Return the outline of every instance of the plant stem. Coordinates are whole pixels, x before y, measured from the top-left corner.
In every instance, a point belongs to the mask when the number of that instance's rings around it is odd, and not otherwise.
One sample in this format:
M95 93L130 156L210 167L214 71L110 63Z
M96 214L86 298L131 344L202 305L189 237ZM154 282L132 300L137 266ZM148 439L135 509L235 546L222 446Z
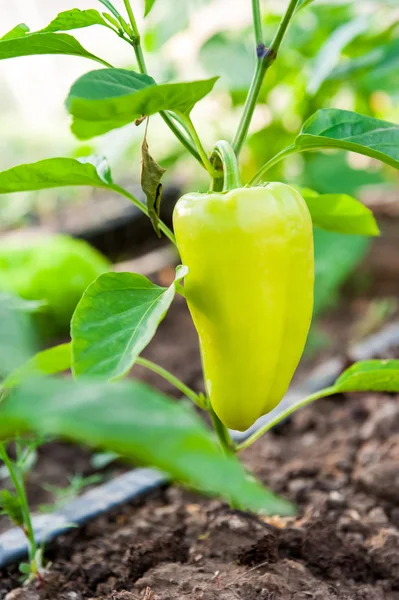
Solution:
M277 154L264 165L261 168L247 184L248 187L255 185L262 180L264 174L272 167L286 157L294 153L300 152L306 149L299 149L292 145L283 150Z
M236 452L247 448L260 438L265 433L271 429L280 422L297 410L318 399L326 397L337 393L336 387L332 386L324 389L311 395L289 407L282 413L277 416L262 427L240 444L236 446Z
M218 437L220 445L225 455L229 455L233 453L233 444L230 435L226 426L222 423L217 415L213 409L210 405L209 411L213 426L216 433Z
M201 396L193 391L193 390L184 384L184 383L171 373L159 365L142 357L138 357L136 360L136 364L143 366L148 369L157 374L169 382L202 409L206 410L207 407L204 402Z
M290 0L289 4L285 13L281 20L275 35L269 47L267 49L262 41L261 23L259 3L259 0L252 0L253 17L255 33L256 45L257 62L254 74L244 107L243 113L232 145L237 155L239 154L247 135L254 111L266 72L276 59L281 44L288 27L297 7L299 0Z
M147 70L143 53L141 45L140 36L137 25L131 5L129 0L123 0L129 19L132 28L133 34L132 41L135 54L136 58L139 68L140 72L146 74Z
M4 463L9 473L11 479L14 486L20 502L24 520L24 530L28 539L29 557L30 563L34 560L36 555L37 549L29 508L22 476L18 471L19 471L9 457L6 449L3 443L0 443L0 458Z
M133 36L131 40L131 44L133 47L138 65L141 74L148 74L143 52L142 50L140 34L138 29L136 20L129 0L124 0L124 4L126 9L133 32ZM166 124L172 132L183 145L196 159L200 164L206 168L200 155L197 151L194 145L188 137L187 138L174 122L169 114L165 111L161 111L160 114Z
M254 30L256 49L263 43L263 38L262 25L260 5L260 0L252 0L252 10L253 18Z
M111 188L114 191L126 197L127 198L148 217L149 213L147 208L145 204L144 204L124 188L116 184L113 184L107 187ZM176 246L176 241L175 237L173 233L163 221L159 220L159 228L172 243Z
M111 12L116 19L120 19L118 18L122 16L120 14L117 10L112 4L109 0L97 0L101 3Z
M164 121L172 132L182 144L204 168L204 165L200 155L197 150L195 146L192 142L190 138L185 135L174 121L175 119L179 122L177 115L171 114L165 111L161 111L160 114Z
M184 113L178 113L180 118L184 123L192 138L197 148L202 161L204 167L205 167L212 179L219 176L216 170L211 163L206 153L196 130L191 120L190 116Z
M211 157L211 161L217 170L218 174L218 178L214 178L212 188L213 191L221 191L226 192L241 187L240 175L236 156L232 147L227 141L221 140L216 144ZM220 163L221 169L219 170L218 168Z

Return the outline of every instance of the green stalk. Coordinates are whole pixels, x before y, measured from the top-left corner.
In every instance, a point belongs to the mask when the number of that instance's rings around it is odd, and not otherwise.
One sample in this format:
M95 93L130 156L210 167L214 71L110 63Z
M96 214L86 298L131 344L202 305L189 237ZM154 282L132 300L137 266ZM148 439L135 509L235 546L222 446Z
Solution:
M179 121L176 114L170 114L166 111L161 111L160 114L164 121L172 132L182 144L203 167L204 165L202 159L195 146L192 142L190 138L185 135L174 121L175 120Z
M263 43L263 38L262 25L260 5L260 0L252 0L252 10L253 18L254 30L256 49Z
M196 393L175 376L171 373L159 365L142 357L138 357L136 360L136 364L143 366L148 369L157 374L169 382L191 400L198 406L205 411L207 408L206 404L204 401L202 396Z
M302 151L309 150L307 149L299 149L292 145L283 150L277 154L264 165L261 168L248 183L247 186L251 187L255 185L261 181L265 173L272 167L286 157L292 154Z
M219 176L217 172L211 163L202 145L201 141L189 115L179 112L178 115L185 125L191 136L197 148L203 164L212 179Z
M215 146L211 159L218 173L218 177L213 179L212 190L226 192L241 187L240 175L236 156L232 147L227 141L221 139ZM219 164L221 168L219 170Z
M303 400L294 404L286 409L286 410L258 430L243 442L236 446L235 450L240 451L247 448L260 438L265 433L297 410L318 399L333 395L337 393L336 387L332 386L333 387L326 388L307 397Z
M123 0L129 19L132 28L133 34L132 41L135 54L139 69L141 73L147 73L145 61L141 45L140 36L137 25L131 5L129 0Z
M30 512L22 476L17 469L9 457L5 447L3 443L0 443L0 457L6 466L20 502L24 521L24 528L25 528L28 541L28 550L30 563L32 563L35 559L37 551L37 547L32 524Z
M267 49L262 41L261 21L259 4L259 0L253 0L252 5L256 44L257 62L255 71L248 94L244 107L243 113L232 145L238 157L248 133L253 114L266 72L276 59L282 41L297 7L299 0L291 0L284 15L281 20L275 35L269 47Z
M127 198L149 218L149 214L147 206L141 202L134 196L124 188L116 184L111 184L113 185L109 186L112 190L126 197ZM176 241L175 237L173 233L163 221L159 220L158 223L160 229L169 240L176 246Z
M224 454L227 456L233 454L233 444L230 435L226 426L222 423L217 415L214 411L210 405L209 411L213 426L216 433L218 437L220 445Z

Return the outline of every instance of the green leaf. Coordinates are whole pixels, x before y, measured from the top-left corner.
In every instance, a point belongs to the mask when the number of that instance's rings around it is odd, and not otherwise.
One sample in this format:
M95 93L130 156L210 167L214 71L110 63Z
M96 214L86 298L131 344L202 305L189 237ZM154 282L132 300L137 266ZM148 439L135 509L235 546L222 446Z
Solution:
M352 41L362 33L369 28L369 19L362 16L345 23L336 29L326 41L317 55L315 59L311 74L308 82L307 89L308 94L312 95L316 94L322 85L339 61L342 50Z
M338 392L372 391L389 392L399 392L399 360L391 359L389 360L370 360L357 362L344 372L336 381L333 387Z
M7 193L36 190L67 186L83 186L106 187L112 183L109 167L104 158L90 157L90 159L53 158L16 166L0 173L0 193Z
M0 491L0 514L6 514L9 518L15 525L20 526L24 523L23 509L22 508L21 502L17 494L6 489Z
M380 233L378 227L371 210L355 199L348 195L344 194L326 194L320 195L312 190L306 189L298 189L305 200L312 218L313 224L319 228L340 233L372 236L376 236Z
M3 388L10 388L20 383L26 379L35 375L45 374L50 375L62 372L70 369L72 360L71 351L71 343L66 343L44 350L38 353L17 369L12 372L2 384Z
M149 14L155 3L155 0L145 0L145 10L144 15L145 17Z
M393 68L397 66L399 59L399 38L378 46L371 51L359 57L348 60L337 66L330 74L328 79L333 80L348 79L349 77L362 75L366 73L371 73L375 70Z
M314 316L335 302L339 288L346 281L349 276L364 257L370 245L370 239L362 236L349 235L331 232L315 228L314 233L315 265L315 285Z
M24 23L20 23L12 29L2 37L1 36L0 41L18 38L23 37L30 31L29 27Z
M6 376L21 365L26 362L33 353L33 332L28 313L20 307L15 305L13 299L9 296L5 294L0 294L0 377Z
M64 11L58 14L56 18L51 21L49 25L48 25L37 33L66 31L76 29L87 27L93 25L102 25L108 27L108 25L104 19L98 11L93 9L80 10L80 9L75 8L73 9Z
M80 301L72 318L71 327L73 370L75 376L87 375L113 379L120 378L128 372L141 352L153 337L159 324L164 317L175 295L176 285L187 273L187 267L178 267L176 274L176 279L168 289L154 284L142 275L130 273L108 273L101 276L87 288Z
M195 103L211 91L217 78L193 82L157 84L151 77L123 69L100 69L85 74L74 83L66 101L67 109L73 117L72 128L73 133L80 139L88 139L132 122L144 115L151 115L164 110L170 110L187 114L191 111Z
M321 109L307 120L295 141L294 148L300 151L322 148L339 148L365 155L379 160L399 169L399 126L393 123L365 116L354 112L337 109Z
M141 150L142 157L141 166L141 177L140 181L142 189L146 197L149 216L155 231L160 238L161 234L159 227L160 206L162 198L162 188L161 179L166 170L159 165L153 158L149 152L147 140L147 133L148 119Z
M200 491L225 498L240 508L268 514L292 515L294 510L291 504L263 488L240 464L235 457L227 457L222 454L211 432L207 430L191 405L169 399L159 392L139 382L107 383L82 380L74 383L65 379L49 379L33 382L13 391L0 407L0 437L32 431L42 435L52 435L69 438L77 442L103 448L117 453L139 463L152 465L167 473L174 479Z
M24 56L33 55L53 54L60 55L70 55L79 56L97 61L107 66L111 66L107 62L89 52L72 36L67 34L61 33L45 32L47 33L33 33L9 39L4 39L0 40L0 60L5 59Z

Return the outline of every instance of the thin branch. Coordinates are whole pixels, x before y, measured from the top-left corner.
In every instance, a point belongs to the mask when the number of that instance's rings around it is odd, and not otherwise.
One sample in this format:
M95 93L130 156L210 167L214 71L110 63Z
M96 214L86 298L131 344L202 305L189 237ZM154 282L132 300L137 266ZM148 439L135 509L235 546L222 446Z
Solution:
M297 6L300 0L291 0L284 15L281 20L275 35L270 45L267 49L261 39L261 27L259 3L255 0L252 0L253 16L256 40L261 40L256 49L257 55L257 62L255 71L247 97L244 107L243 113L235 136L232 145L238 157L248 132L249 128L262 85L266 72L276 59L280 47L291 20L294 15Z
M171 373L159 365L142 357L138 357L136 360L136 364L140 365L157 374L166 380L170 383L202 409L204 410L207 408L202 396L196 393L175 376Z
M246 448L247 448L260 438L264 434L297 410L318 399L333 395L337 393L336 387L332 386L315 393L292 405L263 426L235 448L237 452Z

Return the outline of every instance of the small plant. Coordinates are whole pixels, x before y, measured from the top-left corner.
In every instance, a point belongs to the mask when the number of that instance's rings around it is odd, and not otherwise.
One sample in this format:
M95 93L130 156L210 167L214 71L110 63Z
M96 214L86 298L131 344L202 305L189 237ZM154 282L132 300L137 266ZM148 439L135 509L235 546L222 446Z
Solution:
M342 234L378 235L378 228L371 211L347 194L324 194L268 181L268 170L291 154L344 148L399 168L399 126L351 111L330 108L319 110L309 117L292 143L267 161L251 179L242 186L239 159L266 74L277 60L289 24L312 0L290 0L270 43L264 39L259 0L252 0L256 65L238 128L231 141L218 141L210 152L206 151L190 115L195 104L212 91L217 78L197 81L158 83L148 74L132 3L124 0L124 15L108 0L100 0L108 12L74 9L59 14L45 29L33 33L22 23L0 39L0 59L31 54L69 54L94 60L106 67L85 74L72 85L65 105L72 118L72 130L78 139L86 140L133 122L143 127L141 184L147 200L145 204L114 181L105 159L53 158L19 166L0 173L0 193L5 193L65 186L91 185L125 196L150 218L157 234L166 236L178 248L183 264L177 268L175 280L168 288L158 286L141 275L130 273L106 273L97 278L84 292L71 321L71 343L41 352L9 373L2 387L8 391L0 409L0 435L5 438L32 432L61 436L123 455L141 463L155 465L175 480L206 493L223 497L236 507L269 514L293 515L295 508L260 485L239 463L234 454L252 444L264 433L295 410L319 398L341 392L365 390L399 391L399 360L359 362L343 373L333 386L319 392L286 409L239 444L234 442L228 427L244 431L281 401L302 354L311 320L313 301L313 226ZM186 298L200 339L207 396L195 392L169 372L139 355L154 335L177 293ZM149 118L158 112L183 146L209 175L210 190L204 194L191 193L178 201L174 215L174 234L159 217L164 169L151 157L146 136ZM96 24L111 30L134 49L137 71L116 68L86 50L73 36L63 32ZM191 407L184 402L177 403L138 381L118 382L138 363L166 379L210 416L221 447ZM71 365L75 381L51 377ZM145 0L146 16L156 1Z
M39 437L23 442L17 437L14 442L16 457L14 461L10 456L7 450L6 444L0 442L0 458L6 468L15 491L10 491L7 489L0 490L0 514L7 515L13 524L21 529L27 540L28 548L28 555L29 563L20 563L20 570L25 581L30 581L37 578L41 578L43 570L43 549L37 545L33 529L32 521L25 486L25 473L29 471L35 459L35 453L37 448L44 441Z

